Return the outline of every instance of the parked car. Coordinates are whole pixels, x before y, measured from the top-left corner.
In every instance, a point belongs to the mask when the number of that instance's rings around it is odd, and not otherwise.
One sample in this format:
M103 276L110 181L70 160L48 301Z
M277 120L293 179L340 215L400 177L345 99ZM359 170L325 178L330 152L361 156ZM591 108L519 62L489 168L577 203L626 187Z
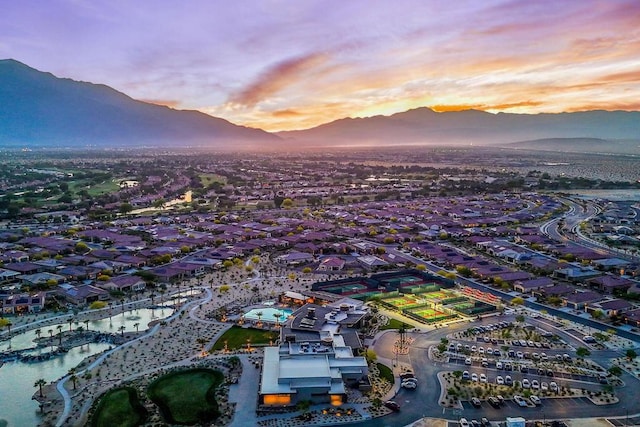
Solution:
M479 398L475 397L472 397L471 400L472 405L477 408L479 408L481 406L481 402Z
M531 388L534 389L538 390L540 388L540 384L539 381L534 379L534 380L531 381Z
M527 389L531 388L531 382L527 379L526 378L522 380L522 388Z
M549 384L549 389L552 391L557 392L559 389L557 383L553 381L552 380Z
M510 386L514 385L513 384L513 381L511 376L510 375L506 375L504 381L505 385Z
M516 404L521 407L527 407L528 405L524 398L522 396L518 395L514 395L513 399Z
M501 362L497 362L496 365L496 369L500 369L499 370L503 369L503 363Z
M395 412L399 412L400 410L400 406L397 402L389 400L384 403L385 406Z
M496 397L490 396L487 400L488 403L493 407L497 409L498 408L500 408L501 404L501 403Z
M541 382L540 387L541 390L544 391L548 391L549 389L549 384L545 382Z
M472 363L472 359L470 358L466 358L465 361L465 365L471 365Z
M487 376L483 373L481 373L480 376L480 382L485 383L487 383Z
M469 371L467 371L465 370L462 375L462 379L467 380L471 379L470 378L470 374Z
M479 380L478 374L476 373L472 373L471 376L471 381L476 382L480 381Z
M467 419L465 418L461 418L459 421L459 426L462 427L470 427L470 425Z
M497 376L496 379L496 384L501 385L505 384L504 383L504 378L501 376Z
M538 396L534 395L531 395L529 399L534 405L538 406L542 404L541 400Z

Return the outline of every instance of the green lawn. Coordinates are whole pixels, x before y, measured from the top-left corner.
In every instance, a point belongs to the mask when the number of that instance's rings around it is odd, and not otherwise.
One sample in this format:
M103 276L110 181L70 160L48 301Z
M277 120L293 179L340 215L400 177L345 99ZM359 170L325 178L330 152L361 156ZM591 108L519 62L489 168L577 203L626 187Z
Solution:
M198 423L202 424L216 419L220 415L215 397L215 390L223 382L223 374L219 371L208 369L193 369L168 374L158 379L149 385L148 392L149 398L158 405L165 420L170 424L191 425Z
M83 180L73 181L69 183L69 189L76 193L82 189L86 189L91 196L95 196L103 194L111 193L119 190L119 184L110 179L95 185L90 186L87 188L89 180Z
M210 184L214 182L218 182L222 184L226 184L226 177L221 175L215 174L200 174L199 177L202 184L205 187L209 186Z
M385 325L379 328L380 330L395 329L400 329L400 326L401 328L403 322L393 318L390 318L388 323ZM405 324L405 328L408 328L407 324L406 326Z
M101 399L91 422L91 426L96 427L135 427L143 424L147 415L145 408L140 404L136 391L132 388L126 387L114 389L106 393Z
M211 349L212 351L224 349L225 339L229 350L238 349L244 347L246 348L247 343L247 339L250 339L251 345L260 344L268 344L278 338L277 332L251 328L244 328L234 325L221 336L216 342Z
M391 369L385 365L381 363L377 363L377 367L378 367L380 374L381 379L385 379L392 384L394 384L395 379L393 373Z

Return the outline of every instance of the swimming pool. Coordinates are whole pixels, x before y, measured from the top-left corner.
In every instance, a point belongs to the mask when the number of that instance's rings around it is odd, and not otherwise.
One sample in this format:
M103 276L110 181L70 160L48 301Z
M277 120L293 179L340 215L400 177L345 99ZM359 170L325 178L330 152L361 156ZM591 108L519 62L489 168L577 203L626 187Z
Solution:
M285 309L280 309L269 307L262 308L256 308L252 309L245 313L244 317L249 320L261 320L265 322L275 323L276 315L278 318L278 322L284 322L287 318L292 312L292 310L284 308ZM259 319L258 313L262 313Z

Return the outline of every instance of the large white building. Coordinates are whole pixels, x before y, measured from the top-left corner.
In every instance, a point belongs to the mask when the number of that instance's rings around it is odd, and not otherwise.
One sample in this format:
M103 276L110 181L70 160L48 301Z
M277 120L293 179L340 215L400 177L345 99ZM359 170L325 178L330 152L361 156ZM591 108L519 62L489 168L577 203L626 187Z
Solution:
M345 342L345 337L351 341L353 331L348 331L344 337L340 331L342 326L339 319L345 319L357 312L354 307L333 308L316 306L309 304L297 311L283 328L281 344L276 347L265 347L260 390L260 403L267 406L289 406L308 400L314 403L331 403L338 406L346 401L346 387L353 387L364 389L370 388L367 363L364 357L354 355L352 347Z

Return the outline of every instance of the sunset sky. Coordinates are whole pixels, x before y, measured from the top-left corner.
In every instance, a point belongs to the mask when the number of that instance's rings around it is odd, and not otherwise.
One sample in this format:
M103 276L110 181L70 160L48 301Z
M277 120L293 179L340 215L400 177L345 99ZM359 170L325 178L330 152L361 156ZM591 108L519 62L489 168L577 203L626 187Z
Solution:
M390 114L425 105L440 111L472 108L495 112L533 113L604 109L640 110L640 0L447 0L385 1L363 0L288 1L134 0L0 0L0 58L12 58L57 76L105 84L138 99L182 109L196 109L237 123L273 131L306 128L340 118Z

